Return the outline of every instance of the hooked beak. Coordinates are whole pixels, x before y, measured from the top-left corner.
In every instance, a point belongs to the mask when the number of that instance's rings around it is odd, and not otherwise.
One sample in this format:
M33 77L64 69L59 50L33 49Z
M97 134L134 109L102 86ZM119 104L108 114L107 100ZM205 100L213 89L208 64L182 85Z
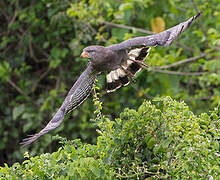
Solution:
M83 51L81 55L82 58L88 58L88 55Z

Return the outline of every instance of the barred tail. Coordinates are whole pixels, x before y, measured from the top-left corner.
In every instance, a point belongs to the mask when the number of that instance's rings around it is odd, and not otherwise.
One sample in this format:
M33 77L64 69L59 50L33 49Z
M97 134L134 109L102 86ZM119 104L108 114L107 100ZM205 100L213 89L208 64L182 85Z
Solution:
M142 47L140 48L135 48L130 50L128 54L128 58L130 58L126 60L124 64L122 64L122 68L119 68L110 72L106 77L107 79L107 93L112 92L121 87L122 86L126 86L130 83L130 79L129 76L123 69L124 69L131 74L130 75L135 76L137 72L138 72L142 69L141 64L135 61L143 62L144 60L149 54L151 48L149 47Z

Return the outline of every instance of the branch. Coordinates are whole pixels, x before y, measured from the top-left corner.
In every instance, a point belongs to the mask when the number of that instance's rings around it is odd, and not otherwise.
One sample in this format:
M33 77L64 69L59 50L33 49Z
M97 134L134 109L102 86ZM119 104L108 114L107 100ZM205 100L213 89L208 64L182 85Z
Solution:
M29 37L30 37L29 40L29 47L30 57L32 57L35 62L38 62L38 60L35 55L34 52L32 44L32 36L30 32Z
M154 68L157 69L165 69L173 67L186 63L193 62L208 55L208 53L203 53L200 55L195 57L191 57L177 62L172 64L162 66L156 67Z
M36 44L31 44L36 48L48 59L50 56L49 54Z
M17 90L20 94L24 95L25 94L24 91L23 91L10 79L8 79L8 83Z
M131 30L136 30L136 31L148 34L155 34L151 31L140 28L138 28L130 26L119 24L111 23L113 22L102 21L102 23L108 26L120 28Z
M196 97L185 98L184 101L190 101L191 103L192 100L196 101L200 100L198 101L203 100L209 100L214 97L213 96L212 94L211 96L207 96L195 98Z
M220 52L220 46L219 46L212 47L216 50L219 50Z
M132 82L130 83L132 87L133 88L134 88L136 92L140 92L141 90L136 87L138 86L134 86L136 85ZM143 93L143 95L144 97L149 99L153 99L154 97L149 95L145 93Z
M16 9L14 15L8 25L9 28L14 22L17 16L17 11Z
M31 92L34 92L37 87L39 83L43 78L47 76L51 69L50 66L40 77L36 80L31 89Z
M198 20L199 23L203 34L206 38L207 40L207 34L203 26L202 20L200 17ZM198 7L194 0L191 0L194 7L197 13L201 12Z
M168 74L175 75L184 75L193 76L194 75L199 76L205 74L207 74L207 72L183 72L173 71L163 70L157 69L153 69L150 71L156 72Z
M196 52L196 50L181 43L177 41L172 42L177 46L177 47L182 48L188 51L195 52Z

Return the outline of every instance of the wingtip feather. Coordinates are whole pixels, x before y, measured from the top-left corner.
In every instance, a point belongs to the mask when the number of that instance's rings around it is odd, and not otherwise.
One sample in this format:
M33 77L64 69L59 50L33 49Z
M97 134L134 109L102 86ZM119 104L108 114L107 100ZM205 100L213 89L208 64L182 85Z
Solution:
M20 144L22 148L27 146L34 142L34 141L38 139L39 135L37 134L33 134L35 135L28 135L28 137L23 139L22 142L18 143Z
M198 14L194 16L195 19L201 16L202 14L202 12L199 12Z

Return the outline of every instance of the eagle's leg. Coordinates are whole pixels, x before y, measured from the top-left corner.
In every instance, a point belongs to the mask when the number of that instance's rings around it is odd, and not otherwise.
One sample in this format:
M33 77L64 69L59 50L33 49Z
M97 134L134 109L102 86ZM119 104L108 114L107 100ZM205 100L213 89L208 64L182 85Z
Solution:
M120 66L120 69L125 72L130 79L132 81L133 81L134 75L129 71L122 66Z
M142 68L147 69L148 67L148 65L144 63L144 62L140 60L135 60L130 58L128 59L139 64Z

